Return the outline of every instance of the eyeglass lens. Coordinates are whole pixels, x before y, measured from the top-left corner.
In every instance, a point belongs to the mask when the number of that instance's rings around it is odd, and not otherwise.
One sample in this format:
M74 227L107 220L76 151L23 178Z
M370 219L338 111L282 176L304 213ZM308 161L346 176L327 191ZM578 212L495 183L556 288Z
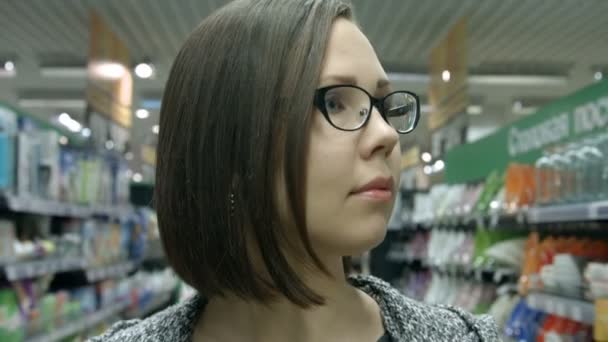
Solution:
M371 100L368 94L360 89L352 87L337 87L326 92L324 100L328 117L332 124L339 128L347 130L354 130L360 128L365 122L371 110ZM417 113L416 98L407 93L396 92L385 98L383 103L384 115L390 124L399 132L406 133L412 130L415 124Z

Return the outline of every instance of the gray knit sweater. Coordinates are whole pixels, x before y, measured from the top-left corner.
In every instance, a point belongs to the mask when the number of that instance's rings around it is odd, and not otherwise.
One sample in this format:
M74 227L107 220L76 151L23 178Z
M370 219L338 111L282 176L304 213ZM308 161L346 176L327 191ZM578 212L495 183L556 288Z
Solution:
M387 334L391 341L454 341L465 342L500 341L494 321L488 316L477 317L457 308L442 306L433 306L420 303L405 297L387 283L377 278L370 276L353 276L349 278L352 285L367 293L378 303L381 309L384 326ZM108 342L163 341L183 342L191 341L194 323L204 302L201 297L195 296L185 302L175 305L144 320L136 320L122 321L115 324L104 334L89 341L93 342L101 341Z

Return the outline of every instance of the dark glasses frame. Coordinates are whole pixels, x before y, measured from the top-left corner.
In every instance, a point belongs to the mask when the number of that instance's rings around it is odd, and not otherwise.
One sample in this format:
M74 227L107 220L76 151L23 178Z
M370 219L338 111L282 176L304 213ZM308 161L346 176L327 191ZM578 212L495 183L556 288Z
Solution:
M373 96L366 90L358 86L346 84L342 85L333 85L317 89L314 96L313 103L316 108L321 112L329 123L336 129L344 131L355 131L360 129L368 123L374 106L378 110L384 120L400 134L407 134L412 132L416 128L420 118L420 101L418 95L412 92L401 90L392 92L381 98L377 98ZM334 124L331 120L326 107L325 97L328 92L337 88L355 88L365 93L370 99L369 109L366 116L360 125L355 128L349 129L342 128ZM411 128L405 131L401 131L391 125L388 119L384 105L385 99L395 94L406 94L412 96L416 101L416 115L414 123Z

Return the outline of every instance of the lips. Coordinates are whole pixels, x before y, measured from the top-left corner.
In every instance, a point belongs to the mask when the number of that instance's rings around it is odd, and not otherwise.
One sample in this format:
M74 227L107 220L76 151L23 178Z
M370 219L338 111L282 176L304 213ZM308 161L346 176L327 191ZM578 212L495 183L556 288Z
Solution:
M394 181L392 177L377 177L360 187L353 191L351 194L356 195L362 195L373 199L384 200L390 200L392 197L394 189Z

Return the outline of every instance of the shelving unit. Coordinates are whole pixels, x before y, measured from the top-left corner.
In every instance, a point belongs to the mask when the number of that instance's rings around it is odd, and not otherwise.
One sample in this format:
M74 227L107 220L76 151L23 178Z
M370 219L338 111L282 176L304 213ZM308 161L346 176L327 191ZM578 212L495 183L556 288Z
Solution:
M10 264L4 266L4 271L8 280L13 281L37 277L50 274L81 270L88 266L85 260L78 258L73 258L67 259L55 259L35 261L22 262Z
M558 316L565 317L575 321L590 325L594 324L595 313L593 304L594 303L578 299L568 298L551 294L539 292L533 292L528 295L526 299L529 306L534 309Z
M71 336L87 330L122 312L128 307L129 303L124 302L122 303L117 303L96 312L79 320L68 323L51 332L52 333L42 334L26 339L26 342L49 342L60 341Z
M111 278L115 278L123 276L134 270L136 267L135 263L131 261L124 262L106 266L95 267L91 267L86 269L86 277L89 282L93 282L105 279Z
M78 204L60 202L42 199L34 197L22 197L7 193L0 193L0 200L1 206L13 212L62 217L83 218L87 218L95 216L99 216L113 218L117 218L124 217L134 209L129 205L117 206L90 206Z
M603 220L608 220L608 201L602 201L600 202L594 202L578 204L571 204L557 205L542 207L535 207L530 210L528 220L532 223L548 223L571 222Z
M70 258L68 259L54 259L14 263L2 266L6 277L9 281L14 281L32 278L59 273L78 271L85 271L87 280L91 282L109 278L113 278L122 276L134 270L137 266L133 261L126 261L110 265L93 267L83 259L77 258Z
M460 265L448 264L442 265L438 264L434 264L425 258L413 258L404 253L398 253L394 251L387 253L387 259L394 262L420 265L420 267L427 267L439 273L451 274L455 276L461 276L472 277L479 281L484 279L488 279L496 283L499 283L506 279L514 279L518 278L520 274L518 270L507 267L475 267L471 265Z
M550 223L579 222L604 220L608 220L608 201L597 201L599 202L580 203L553 205L532 207L528 209L519 210L512 213L507 213L495 211L485 216L474 215L466 216L441 217L431 221L415 223L409 223L408 226L417 227L433 227L437 226L454 227L473 224L484 224L492 227L501 224L509 223L521 226L527 223L535 224Z

